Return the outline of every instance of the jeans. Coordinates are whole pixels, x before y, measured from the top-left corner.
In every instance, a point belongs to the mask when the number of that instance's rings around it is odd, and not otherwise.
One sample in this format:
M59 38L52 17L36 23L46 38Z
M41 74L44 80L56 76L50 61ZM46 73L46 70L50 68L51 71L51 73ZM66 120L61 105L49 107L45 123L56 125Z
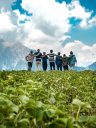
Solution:
M57 65L57 70L61 70L62 72L62 65Z
M47 69L47 63L42 63L43 70L46 71Z
M64 70L68 70L68 65L64 66L63 67Z
M55 63L54 62L50 62L50 70L55 70Z
M31 71L32 66L32 62L28 62L28 71Z

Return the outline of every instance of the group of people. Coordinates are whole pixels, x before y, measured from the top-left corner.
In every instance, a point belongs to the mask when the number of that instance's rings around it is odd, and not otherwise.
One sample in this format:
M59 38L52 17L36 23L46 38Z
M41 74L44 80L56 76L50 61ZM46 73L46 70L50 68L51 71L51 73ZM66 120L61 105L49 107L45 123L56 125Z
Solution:
M65 54L64 53L62 57L60 52L57 53L59 54L55 54L52 49L51 51L50 49L50 53L48 54L45 53L47 52L43 52L43 55L40 51L40 49L37 49L37 50L34 54L32 50L30 52L25 58L28 63L28 69L30 72L33 64L34 58L36 58L36 66L37 70L41 70L42 67L44 71L46 71L48 66L48 62L49 60L50 70L55 70L57 66L57 70L61 70L61 72L63 67L63 70L68 70L70 68L74 68L74 67L77 62L76 57L73 53L74 52L70 51L70 55L69 56L65 56L67 55Z

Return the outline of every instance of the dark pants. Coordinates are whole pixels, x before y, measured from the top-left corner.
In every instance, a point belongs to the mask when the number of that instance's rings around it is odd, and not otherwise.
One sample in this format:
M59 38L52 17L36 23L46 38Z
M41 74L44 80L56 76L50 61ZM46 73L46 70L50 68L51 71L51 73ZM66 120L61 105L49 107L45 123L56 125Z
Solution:
M61 70L62 72L62 65L57 65L57 70Z
M54 62L50 62L50 70L55 70L55 63Z
M68 65L64 66L63 67L64 70L68 70Z
M32 66L32 62L28 62L28 71L31 71Z
M43 70L46 71L47 69L47 63L42 63Z

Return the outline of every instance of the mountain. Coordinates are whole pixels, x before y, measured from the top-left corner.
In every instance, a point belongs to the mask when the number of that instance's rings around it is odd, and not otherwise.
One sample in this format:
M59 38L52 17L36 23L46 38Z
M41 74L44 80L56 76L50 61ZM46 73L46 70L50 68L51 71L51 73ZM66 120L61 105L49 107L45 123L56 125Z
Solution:
M77 66L75 70L80 71L88 70L92 70L95 71L96 69L96 62L93 62L93 63L85 67L81 67Z
M22 44L18 42L12 45L7 45L9 44L4 41L5 40L0 40L0 70L18 70L16 69L21 70L26 70L27 68L27 64L25 60L25 56L30 52L30 49L26 47Z
M95 62L90 65L88 67L89 70L96 70L96 62Z
M84 67L78 67L80 66L76 67L77 72L78 71L83 71L87 69Z
M19 60L14 69L15 70L27 70L27 62L24 60ZM34 60L32 67L33 72L35 69L35 62Z
M15 70L26 70L27 68L27 64L25 60L19 60L14 69Z

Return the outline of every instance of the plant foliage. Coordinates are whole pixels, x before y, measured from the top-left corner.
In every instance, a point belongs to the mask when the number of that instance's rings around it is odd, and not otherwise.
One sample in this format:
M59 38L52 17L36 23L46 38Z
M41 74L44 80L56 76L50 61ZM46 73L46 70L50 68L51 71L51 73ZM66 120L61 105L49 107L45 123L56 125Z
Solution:
M96 72L88 71L79 72L71 71L67 71L63 72L59 71L38 72L18 71L13 71L9 72L7 71L4 71L0 72L0 128L96 128Z

